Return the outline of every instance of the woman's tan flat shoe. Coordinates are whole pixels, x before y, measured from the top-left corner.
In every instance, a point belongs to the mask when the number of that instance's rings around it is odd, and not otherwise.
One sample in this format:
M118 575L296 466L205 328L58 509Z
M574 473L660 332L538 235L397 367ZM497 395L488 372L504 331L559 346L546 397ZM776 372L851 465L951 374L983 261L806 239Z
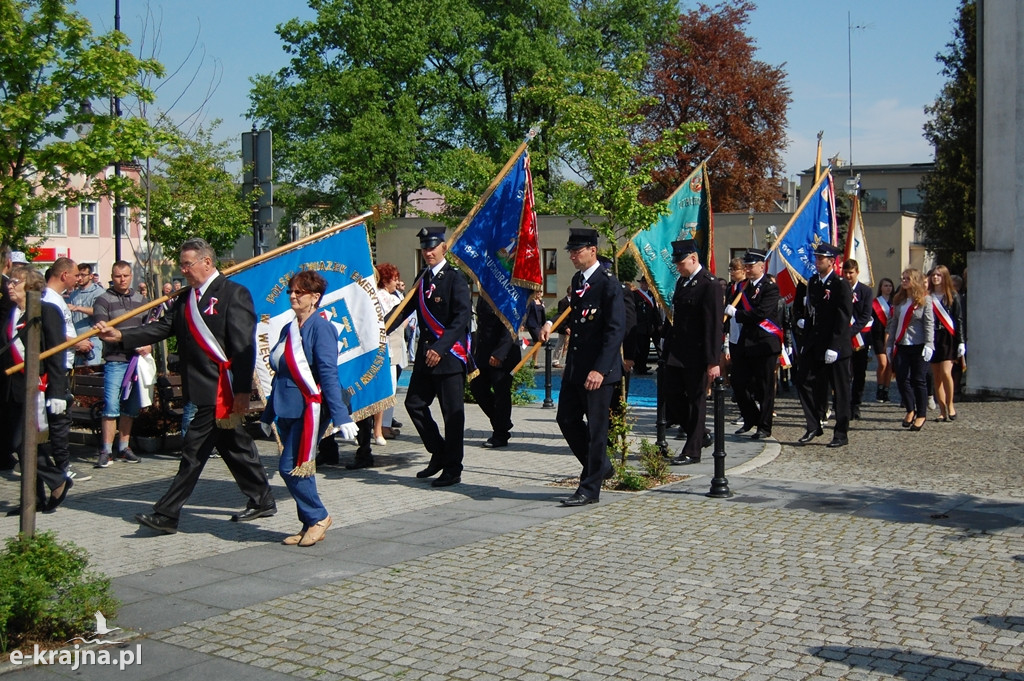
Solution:
M308 531L307 528L304 527L298 534L292 535L285 538L282 542L285 545L298 545Z
M326 532L333 522L329 516L309 528L299 542L299 545L305 547L311 546L321 541L325 538Z

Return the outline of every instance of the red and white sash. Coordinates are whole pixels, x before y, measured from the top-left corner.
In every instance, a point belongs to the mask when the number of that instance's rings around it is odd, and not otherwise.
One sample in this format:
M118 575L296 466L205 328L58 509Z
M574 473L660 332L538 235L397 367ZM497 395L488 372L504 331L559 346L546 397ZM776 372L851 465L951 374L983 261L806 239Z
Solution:
M876 297L873 301L872 306L875 313L881 322L883 326L887 324L891 313L891 307L888 301L880 297Z
M198 288L195 294L187 294L188 304L185 308L185 317L189 330L199 346L209 359L217 364L219 372L215 416L217 420L229 419L232 415L234 398L231 373L231 363L222 347L207 325L198 308Z
M315 452L319 437L322 395L320 387L316 382L304 352L299 325L296 320L289 324L283 355L283 358L293 379L303 396L305 403L302 420L302 429L299 450L296 454L295 466L289 474L300 477L307 477L315 474Z
M868 332L872 329L874 318L868 320L868 323L858 332L856 332L851 335L851 339L852 345L855 351L863 348L866 344L863 337L863 334ZM856 320L851 316L850 326L854 326Z
M913 316L913 312L917 309L917 305L909 301L902 309L899 319L898 326L898 332L894 342L894 348L898 346L905 335Z
M942 325L951 336L955 336L955 323L949 313L936 297L932 297L933 310L934 310L936 319L938 319Z
M16 323L21 311L15 306L12 311L7 328L8 336L10 340L10 350L14 365L25 363L25 346L17 332L25 325ZM48 426L47 414L45 404L46 400L45 393L48 383L48 375L44 373L39 377L38 384L39 393L37 397L37 427L39 431L47 430ZM21 372L25 371L23 365Z

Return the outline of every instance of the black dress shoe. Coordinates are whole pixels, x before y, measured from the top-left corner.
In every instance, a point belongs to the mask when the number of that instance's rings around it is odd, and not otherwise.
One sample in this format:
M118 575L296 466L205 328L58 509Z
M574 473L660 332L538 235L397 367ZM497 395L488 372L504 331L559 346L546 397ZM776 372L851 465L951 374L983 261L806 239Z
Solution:
M391 427L396 429L399 428L403 427L403 424L392 418L392 422Z
M344 466L348 470L355 470L373 467L374 461L372 457L358 457L352 462Z
M847 446L849 442L848 438L844 436L843 437L835 436L831 442L826 446L829 448L837 448Z
M858 420L862 418L860 409L859 405L855 405L851 407L851 419Z
M141 524L163 533L168 534L173 534L177 532L178 528L178 520L158 513L147 514L143 513L135 514L135 520Z
M744 424L743 426L735 431L734 434L741 435L746 433L755 428L753 425L748 425Z
M799 438L798 442L802 444L806 444L812 440L816 437L823 435L823 431L820 427L816 429L811 429L807 430L803 436Z
M598 503L599 499L595 497L588 497L582 494L576 493L560 502L563 507L575 507Z
M267 506L252 508L248 507L238 513L232 515L231 520L237 522L251 521L263 517L269 517L275 515L277 511L276 504L271 504Z
M760 440L767 439L771 438L771 432L759 428L751 437L752 440Z
M454 475L442 474L439 478L431 482L431 486L437 488L451 486L461 482L461 477L458 475Z
M416 473L416 477L420 479L428 478L433 476L442 470L442 467L431 464L424 469Z
M702 448L706 448L712 445L714 441L712 436L710 432L705 432L702 441Z
M508 438L504 439L497 438L493 437L487 439L481 446L488 449L499 448L503 448L508 446L509 442Z
M696 458L682 455L670 461L670 465L689 465L698 463L702 460L698 457Z
M73 480L70 478L66 478L61 493L54 497L52 492L44 510L43 513L51 513L55 512L57 508L65 499L69 491L73 485Z

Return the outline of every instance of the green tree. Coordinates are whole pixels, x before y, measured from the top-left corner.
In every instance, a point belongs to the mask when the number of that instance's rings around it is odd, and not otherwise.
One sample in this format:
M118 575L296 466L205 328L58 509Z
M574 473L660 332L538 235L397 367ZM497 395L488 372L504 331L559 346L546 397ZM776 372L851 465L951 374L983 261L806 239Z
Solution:
M975 248L975 200L977 68L976 4L974 0L962 0L952 40L947 46L947 53L936 55L947 81L933 105L924 109L932 118L924 124L924 136L935 148L935 170L923 177L918 187L923 199L917 225L926 246L936 257L938 262L945 264L954 272L961 272L966 265L966 254Z
M175 258L181 244L188 238L201 237L210 243L217 252L229 251L240 237L248 232L251 226L250 203L238 188L238 179L227 170L227 165L237 159L237 154L229 141L213 142L213 133L220 121L215 121L208 127L198 127L189 137L181 137L170 131L175 141L160 152L156 159L161 171L149 175L150 202L148 228L153 241L162 245L164 258Z
M0 243L23 248L42 232L44 211L116 193L129 197L131 179L95 177L116 160L128 161L149 155L158 145L158 136L148 122L90 111L91 101L117 97L152 101L153 93L139 83L143 74L163 72L159 62L139 59L122 49L129 41L120 31L94 36L89 22L71 9L67 0L0 0L0 195ZM76 176L87 178L83 187L69 181Z
M620 64L618 72L603 69L579 75L579 85L566 94L560 82L542 88L555 103L560 123L549 133L563 151L562 161L582 182L564 182L552 204L558 211L577 217L600 232L615 246L621 245L640 231L649 227L665 209L666 200L648 204L640 200L641 193L652 184L652 173L669 162L689 136L704 128L703 124L682 123L653 140L638 140L638 132L645 123L644 109L652 103L652 98L639 94L645 56L637 54Z
M723 211L754 210L776 210L773 200L779 198L777 177L784 170L781 154L786 145L786 113L791 99L784 70L755 59L756 47L754 40L744 32L755 3L742 0L728 0L713 7L703 5L678 17L675 37L653 58L649 91L658 101L650 110L651 134L656 135L681 123L700 120L708 126L696 135L679 151L673 164L656 175L660 186L654 197L669 196L701 161L714 151L713 161L709 163L714 209Z
M589 2L550 0L492 3L473 0L311 0L318 19L308 22L290 21L277 28L287 51L294 56L289 66L275 74L253 78L251 115L274 130L277 179L293 187L284 199L295 216L315 208L332 220L383 203L383 214L407 215L409 195L432 182L453 199L452 213L465 212L535 122L553 123L557 114L550 99L539 100L530 93L539 76L616 67L625 57L660 41L675 11L670 0L600 0ZM532 167L541 204L552 172L548 163L558 149L542 134L532 145Z

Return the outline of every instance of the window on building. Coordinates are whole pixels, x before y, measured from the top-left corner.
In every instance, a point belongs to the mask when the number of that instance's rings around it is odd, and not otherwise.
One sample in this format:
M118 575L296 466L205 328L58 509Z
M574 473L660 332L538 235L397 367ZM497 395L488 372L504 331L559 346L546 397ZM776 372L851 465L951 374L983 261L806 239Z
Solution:
M920 213L923 203L923 197L916 188L899 188L900 210L904 212Z
M58 236L62 236L66 235L65 217L63 208L54 210L46 211L45 215L46 231L46 235Z
M888 210L887 193L887 189L863 189L861 195L861 208L862 212L884 212Z
M542 253L543 257L544 275L544 294L560 297L557 284L557 249L543 249Z
M129 210L127 205L122 204L117 207L117 218L114 222L120 227L121 237L129 237L130 215Z
M89 203L82 203L80 206L80 236L98 236L97 219L97 205L94 201Z

